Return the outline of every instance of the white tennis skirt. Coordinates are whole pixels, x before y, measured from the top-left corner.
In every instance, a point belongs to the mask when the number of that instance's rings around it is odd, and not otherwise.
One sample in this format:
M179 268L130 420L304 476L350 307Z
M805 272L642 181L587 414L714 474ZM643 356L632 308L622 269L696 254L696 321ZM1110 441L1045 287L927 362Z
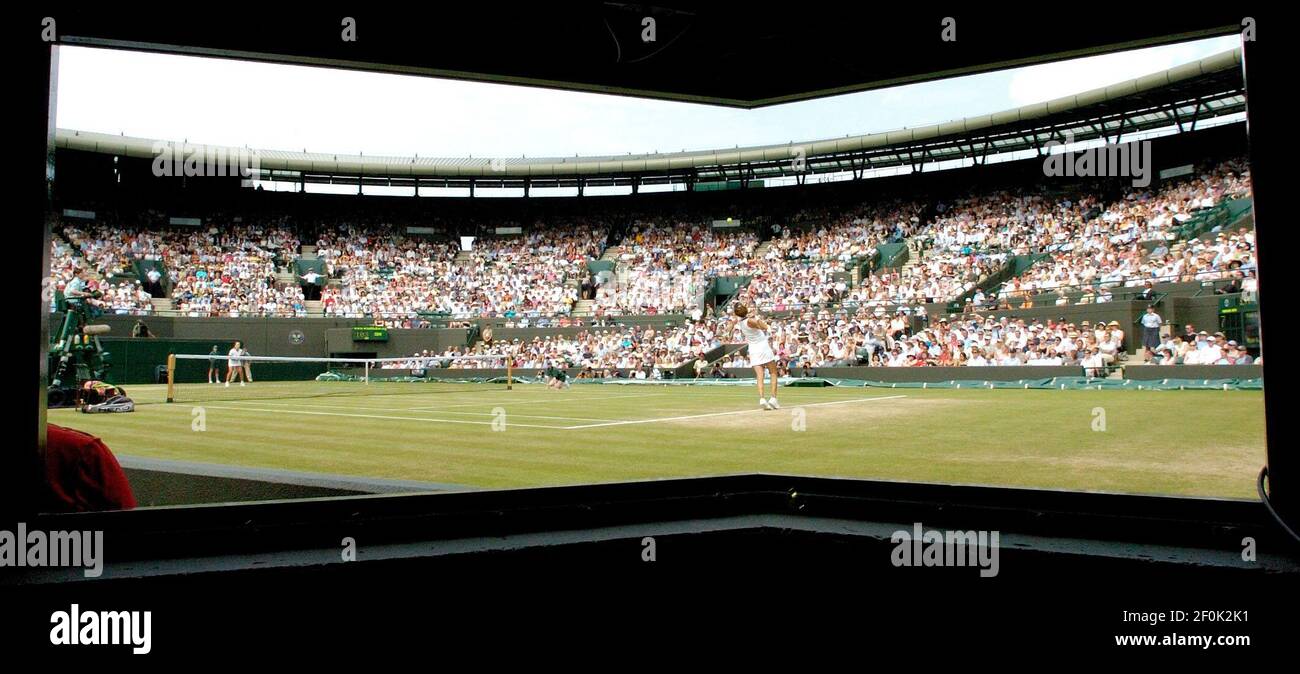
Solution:
M769 342L764 342L760 344L748 344L748 355L751 366L760 366L771 362L776 359Z

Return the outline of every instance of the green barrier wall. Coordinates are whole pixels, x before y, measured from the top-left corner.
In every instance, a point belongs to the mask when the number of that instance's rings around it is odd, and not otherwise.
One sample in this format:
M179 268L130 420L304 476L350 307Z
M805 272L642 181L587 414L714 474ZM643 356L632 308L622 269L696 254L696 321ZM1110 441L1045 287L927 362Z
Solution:
M307 259L298 258L294 262L295 273L299 276L305 275L308 270L315 270L319 275L326 276L324 260L318 259Z
M864 279L881 266L882 255L877 247L871 256L854 258L847 267L851 270L856 267L860 278Z
M965 308L967 300L973 298L977 290L982 290L988 293L994 291L1005 282L1022 274L1039 261L1051 256L1047 253L1038 253L1034 254L1011 256L998 271L991 274L982 280L974 287L956 298L945 307L948 312L959 312Z
M1168 380L1172 381L1183 380L1193 381L1200 380L1211 381L1229 379L1247 380L1263 378L1262 366L1256 365L1183 365L1171 366L1149 365L1127 365L1124 369L1125 378L1133 380L1151 381Z
M137 259L133 261L132 267L139 281L143 284L147 279L146 274L151 269L157 269L164 279L167 277L167 270L161 261Z
M101 344L110 354L112 365L108 378L110 382L124 386L158 383L159 367L164 367L170 353L201 355L208 355L215 344L221 357L217 360L223 378L226 370L226 356L232 342L200 339L138 339L101 337ZM254 363L251 367L254 381L310 381L324 370L320 365L311 363ZM207 381L208 360L177 360L176 381L181 384Z
M110 354L112 365L109 375L110 382L123 385L153 383L157 382L157 368L166 364L168 355L172 353L195 354L207 354L213 345L217 345L223 355L231 348L228 342L217 342L209 340L163 339L141 339L105 337L99 341Z
M877 246L880 257L878 267L888 267L892 268L902 266L909 258L910 254L906 243L888 243Z
M1233 223L1249 213L1253 210L1253 198L1233 199L1226 203L1228 214L1228 222Z
M736 293L738 289L748 284L751 280L751 276L721 276L713 279L711 291L716 294L721 295L731 295Z

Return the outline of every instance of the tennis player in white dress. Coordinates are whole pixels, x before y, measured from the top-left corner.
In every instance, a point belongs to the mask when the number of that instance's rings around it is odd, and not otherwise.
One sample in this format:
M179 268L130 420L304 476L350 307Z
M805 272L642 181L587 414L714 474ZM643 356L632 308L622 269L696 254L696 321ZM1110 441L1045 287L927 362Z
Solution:
M754 370L759 394L759 406L766 410L779 409L776 394L778 371L776 357L770 344L767 332L769 325L756 315L750 317L748 307L737 303L732 312L738 320L734 325L742 333L748 347L748 358ZM765 396L765 373L770 381L770 397Z
M242 348L242 343L237 341L228 353L228 367L225 385L228 388L232 380L241 379L240 386L245 386L245 380L247 380L247 374L244 367L243 357L245 352Z

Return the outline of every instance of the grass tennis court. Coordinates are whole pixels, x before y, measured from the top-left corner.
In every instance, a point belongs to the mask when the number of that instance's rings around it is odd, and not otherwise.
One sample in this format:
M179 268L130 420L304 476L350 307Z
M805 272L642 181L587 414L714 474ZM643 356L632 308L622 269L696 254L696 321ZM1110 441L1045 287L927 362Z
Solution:
M514 487L759 472L1123 492L1250 498L1265 452L1263 395L1257 391L1162 391L936 390L865 388L781 388L781 411L760 411L755 390L744 387L579 385L560 392L518 383L510 392L501 384L309 382L257 382L245 388L186 384L177 387L177 402L165 405L163 386L127 387L138 405L135 413L89 415L70 410L50 410L50 421L96 434L120 455L490 487Z

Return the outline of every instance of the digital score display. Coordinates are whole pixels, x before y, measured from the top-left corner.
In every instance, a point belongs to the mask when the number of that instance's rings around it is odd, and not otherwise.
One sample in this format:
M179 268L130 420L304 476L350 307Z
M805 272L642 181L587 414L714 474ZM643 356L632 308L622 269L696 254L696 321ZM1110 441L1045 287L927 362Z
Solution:
M387 342L389 339L389 329L384 326L352 326L352 340L355 342Z

